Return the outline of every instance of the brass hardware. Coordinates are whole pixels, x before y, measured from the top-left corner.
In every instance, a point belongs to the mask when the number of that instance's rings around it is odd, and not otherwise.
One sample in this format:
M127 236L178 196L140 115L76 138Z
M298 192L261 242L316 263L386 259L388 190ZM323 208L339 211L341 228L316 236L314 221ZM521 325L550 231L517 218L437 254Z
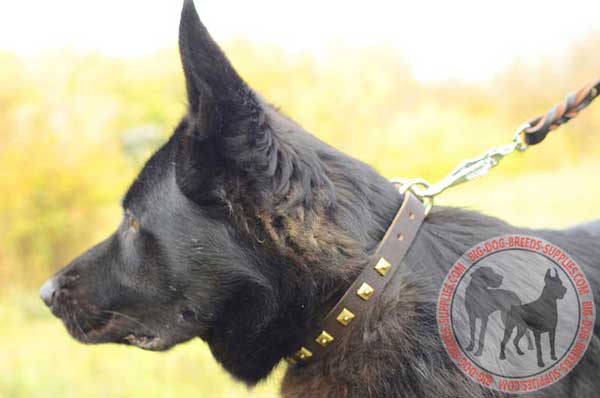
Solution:
M313 355L311 351L310 351L304 347L302 347L289 359L292 361L287 361L294 364L295 363L306 360L310 359Z
M355 315L349 310L347 308L343 308L343 309L340 313L336 319L340 323L344 326L347 326L355 317Z
M414 213L410 213L409 216L409 218L412 222L415 218L415 214Z
M388 271L391 267L391 264L383 257L381 257L375 266L375 270L382 276L385 276Z
M401 233L397 235L397 239L400 241L403 241L404 239L404 235Z
M375 291L369 284L365 283L363 283L360 287L357 292L357 295L363 299L363 300L368 301Z
M327 347L334 339L334 337L330 335L330 334L323 330L321 334L317 337L315 341L320 345L323 347Z

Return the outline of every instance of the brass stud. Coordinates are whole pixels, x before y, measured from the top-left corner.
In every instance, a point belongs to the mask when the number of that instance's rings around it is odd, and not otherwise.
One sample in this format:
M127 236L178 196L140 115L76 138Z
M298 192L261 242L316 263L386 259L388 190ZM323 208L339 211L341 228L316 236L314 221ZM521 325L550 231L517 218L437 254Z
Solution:
M404 239L404 235L401 233L400 232L397 236L397 238L399 241L403 241Z
M310 359L313 355L311 351L310 351L304 347L302 347L293 355L292 359L298 362Z
M409 219L412 220L416 219L415 218L415 214L411 212L409 215Z
M347 326L355 317L355 315L349 310L347 308L343 308L343 309L340 313L336 319L340 323L344 326Z
M391 267L391 264L383 257L381 257L375 266L375 270L382 276L385 276L388 271Z
M320 345L323 347L327 347L334 339L334 337L330 335L330 334L323 330L321 334L317 337L315 341Z
M363 300L368 301L375 291L369 284L365 283L363 283L360 287L357 292L357 295L363 299Z

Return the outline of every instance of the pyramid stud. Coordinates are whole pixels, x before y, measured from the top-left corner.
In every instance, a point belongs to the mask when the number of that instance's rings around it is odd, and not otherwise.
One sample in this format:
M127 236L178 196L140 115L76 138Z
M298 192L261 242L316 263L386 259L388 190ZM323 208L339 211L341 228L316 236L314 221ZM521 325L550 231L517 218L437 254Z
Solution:
M375 270L382 276L385 276L388 271L391 267L391 265L385 258L381 257L375 266Z
M344 308L340 313L336 319L340 323L344 326L347 326L355 317L355 316L351 311L346 308Z
M323 347L327 347L334 339L335 338L325 331L321 331L323 332L317 337L315 341L320 345Z
M365 283L363 283L360 287L357 292L357 295L363 299L363 300L368 301L375 291L369 284Z
M313 356L312 352L305 348L306 347L302 347L293 355L292 359L296 361L297 362L304 361L309 359Z

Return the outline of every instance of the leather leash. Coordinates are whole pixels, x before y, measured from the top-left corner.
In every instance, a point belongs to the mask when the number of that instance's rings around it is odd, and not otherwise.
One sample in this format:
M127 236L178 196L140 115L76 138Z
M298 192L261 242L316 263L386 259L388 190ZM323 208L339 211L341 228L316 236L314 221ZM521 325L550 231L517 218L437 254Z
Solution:
M577 116L579 112L589 105L600 93L600 79L589 83L569 95L544 115L533 119L528 122L529 126L523 129L524 141L526 145L535 145L543 141L549 132L553 130Z
M289 363L296 364L316 360L344 339L352 323L367 313L378 299L389 282L400 267L405 256L409 250L427 214L427 207L412 192L408 191L404 193L403 203L375 252L369 264L355 280L342 297L321 322L315 333L307 337L303 345L291 357L285 358Z

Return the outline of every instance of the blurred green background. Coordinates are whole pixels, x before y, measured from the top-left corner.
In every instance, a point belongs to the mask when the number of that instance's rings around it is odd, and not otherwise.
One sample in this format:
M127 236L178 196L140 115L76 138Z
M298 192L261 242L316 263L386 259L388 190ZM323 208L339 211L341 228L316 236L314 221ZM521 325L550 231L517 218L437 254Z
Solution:
M267 382L250 391L235 382L218 367L201 341L190 342L167 353L157 354L119 346L84 346L73 341L37 298L37 287L52 273L115 227L121 218L119 200L148 155L168 136L185 110L183 77L175 49L136 58L112 58L101 54L60 51L25 57L0 52L0 398L35 397L275 397L282 368ZM275 47L233 40L224 47L243 77L267 98L323 140L375 166L385 176L441 178L465 157L475 157L491 146L508 142L518 124L543 112L585 81L600 77L600 35L591 35L573 44L567 54L548 59L534 67L516 62L486 82L471 83L453 82L424 83L414 78L409 67L387 46L333 51L319 59L303 53L289 54ZM463 206L501 217L521 226L562 227L600 216L600 104L595 104L570 124L552 133L546 143L506 161L488 177L456 189L441 197L438 203Z

